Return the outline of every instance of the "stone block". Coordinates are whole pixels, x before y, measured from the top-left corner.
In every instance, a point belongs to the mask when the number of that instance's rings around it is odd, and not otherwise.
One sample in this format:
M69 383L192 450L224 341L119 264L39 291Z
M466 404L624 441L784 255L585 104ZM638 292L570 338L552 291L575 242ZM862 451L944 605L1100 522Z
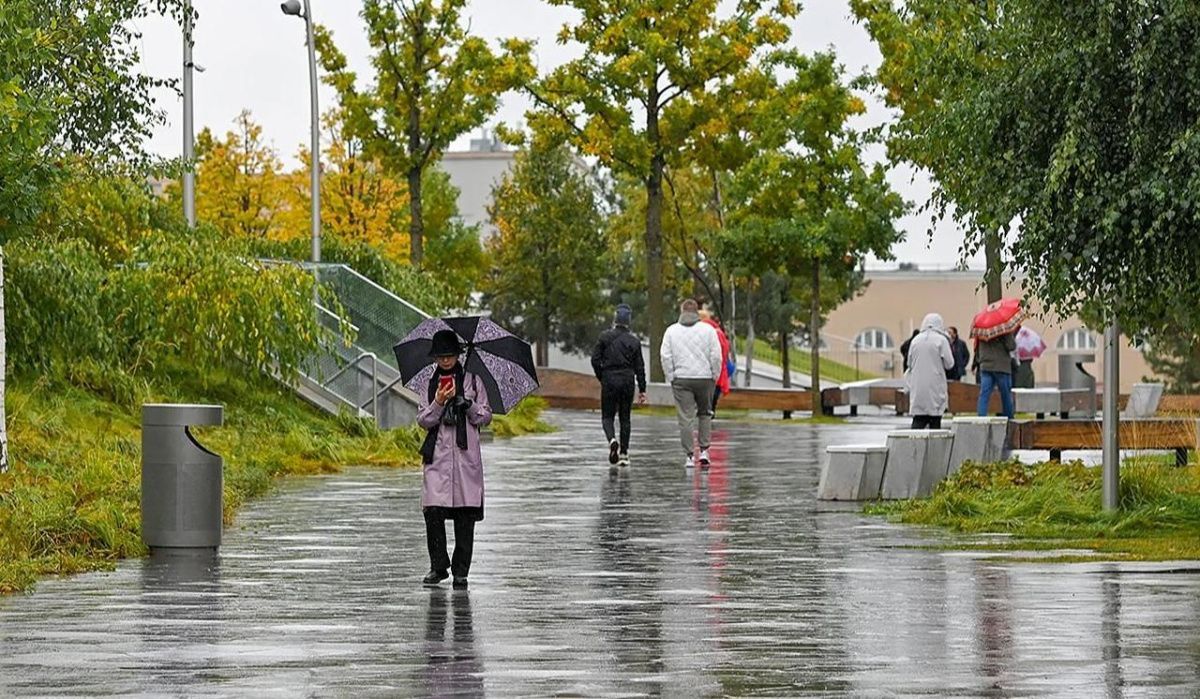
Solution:
M1008 426L1008 420L1003 417L972 417L954 417L952 428L954 435L947 475L951 475L957 472L964 462L971 461L982 463L989 463L1001 460L1005 457Z
M878 499L888 451L886 445L839 445L827 447L827 459L821 474L818 490L818 499L846 501Z
M947 474L954 434L949 430L899 430L889 433L887 441L888 454L879 496L884 499L899 499L928 496L934 488Z
M1124 416L1135 418L1142 418L1153 417L1157 412L1159 403L1163 393L1164 386L1160 383L1135 383L1129 397Z

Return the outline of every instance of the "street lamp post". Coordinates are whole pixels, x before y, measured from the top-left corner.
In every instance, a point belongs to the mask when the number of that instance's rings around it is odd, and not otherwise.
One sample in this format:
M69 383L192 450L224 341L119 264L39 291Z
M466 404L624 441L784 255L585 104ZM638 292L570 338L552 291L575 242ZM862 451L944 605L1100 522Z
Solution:
M195 65L192 58L193 36L191 0L185 0L183 20L183 148L184 170L182 175L183 205L185 219L189 227L194 227L196 222L195 201L194 138L193 105L193 77Z
M1102 503L1104 511L1113 512L1120 508L1120 495L1119 408L1118 404L1120 375L1119 356L1120 329L1114 314L1105 332L1104 341L1104 388L1102 412Z
M310 0L304 0L302 9L300 0L287 0L281 4L281 10L288 15L301 17L305 20L309 65L310 83L311 137L310 155L311 159L311 222L312 258L313 263L320 262L320 157L319 124L318 89L316 60Z

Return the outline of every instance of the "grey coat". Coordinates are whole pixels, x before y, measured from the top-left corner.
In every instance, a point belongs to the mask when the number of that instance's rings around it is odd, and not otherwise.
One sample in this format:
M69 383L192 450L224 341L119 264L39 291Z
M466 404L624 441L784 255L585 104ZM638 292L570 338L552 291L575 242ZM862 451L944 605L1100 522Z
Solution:
M923 319L920 333L912 340L909 351L909 370L905 373L910 401L910 415L941 416L948 408L948 397L946 371L955 367L955 360L941 316L932 312Z

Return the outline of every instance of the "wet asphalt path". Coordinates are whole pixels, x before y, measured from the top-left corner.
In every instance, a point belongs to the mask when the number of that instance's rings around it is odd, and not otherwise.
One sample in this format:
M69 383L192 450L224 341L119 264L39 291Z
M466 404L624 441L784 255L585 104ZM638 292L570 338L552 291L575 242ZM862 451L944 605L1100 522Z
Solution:
M1193 565L1011 563L983 555L915 548L950 541L938 532L895 526L813 498L826 444L883 440L884 418L832 426L717 423L712 469L685 473L671 420L642 418L635 429L633 467L610 472L595 415L557 412L560 433L487 444L487 519L479 525L470 591L425 590L418 583L428 566L418 505L419 473L384 469L352 469L338 475L286 480L273 494L247 506L227 535L219 558L129 561L115 571L42 582L33 594L0 600L0 696L600 696L1113 696L1200 696L1200 567Z

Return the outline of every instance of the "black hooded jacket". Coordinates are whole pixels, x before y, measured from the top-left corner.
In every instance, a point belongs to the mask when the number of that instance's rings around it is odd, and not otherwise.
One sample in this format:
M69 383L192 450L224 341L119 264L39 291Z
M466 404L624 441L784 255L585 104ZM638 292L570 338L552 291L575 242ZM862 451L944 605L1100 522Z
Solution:
M646 379L641 344L640 340L625 327L617 326L602 333L592 353L591 362L596 377L604 382L605 375L631 375L635 377L640 392L646 392Z

